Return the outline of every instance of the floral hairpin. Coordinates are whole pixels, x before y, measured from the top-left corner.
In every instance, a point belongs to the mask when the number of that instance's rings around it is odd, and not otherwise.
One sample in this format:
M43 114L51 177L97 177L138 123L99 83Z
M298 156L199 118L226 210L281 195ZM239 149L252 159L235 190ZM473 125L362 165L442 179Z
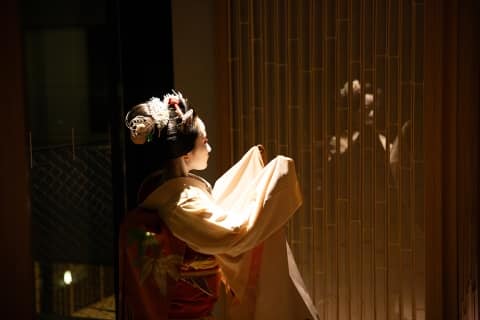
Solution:
M168 124L169 118L169 114L168 105L163 102L158 98L154 97L152 97L147 103L149 109L149 113L152 116L157 127L159 132Z

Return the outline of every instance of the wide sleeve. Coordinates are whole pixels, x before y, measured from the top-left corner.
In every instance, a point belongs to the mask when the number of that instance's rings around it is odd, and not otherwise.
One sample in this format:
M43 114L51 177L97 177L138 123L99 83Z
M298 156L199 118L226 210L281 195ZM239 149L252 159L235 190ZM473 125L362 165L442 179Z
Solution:
M176 205L160 213L162 217L174 235L184 241L193 249L206 254L227 254L234 257L252 249L285 225L288 220L300 205L302 201L297 179L293 160L287 157L279 156L273 160L265 167L247 184L242 184L242 190L230 190L238 196L227 205L220 206L219 201L200 188L193 186L184 189Z
M190 247L196 251L207 254L220 254L232 247L238 237L245 233L245 226L241 226L231 227L227 225L225 220L227 215L223 209L215 204L205 191L195 187L188 187L182 193L176 205L166 210L159 209L160 215L172 233L178 238L186 242Z
M242 198L242 194L251 187L251 182L259 176L264 167L263 159L258 146L254 146L245 153L243 157L215 181L214 187L212 191L212 195L217 204L225 208L229 208L233 206L237 200Z

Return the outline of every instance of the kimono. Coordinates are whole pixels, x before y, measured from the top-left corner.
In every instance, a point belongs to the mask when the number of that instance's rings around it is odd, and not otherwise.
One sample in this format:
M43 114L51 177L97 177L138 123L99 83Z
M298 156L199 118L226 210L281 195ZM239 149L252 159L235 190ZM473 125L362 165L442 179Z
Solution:
M253 146L236 164L217 180L213 189L202 179L193 175L166 180L146 195L138 209L127 216L120 232L120 276L121 306L125 307L123 319L128 319L128 313L135 319L212 319L211 312L218 295L218 284L221 279L228 290L226 306L228 320L273 319L287 320L318 319L318 315L305 287L285 237L284 226L301 204L302 200L293 160L279 155L265 166L258 148Z

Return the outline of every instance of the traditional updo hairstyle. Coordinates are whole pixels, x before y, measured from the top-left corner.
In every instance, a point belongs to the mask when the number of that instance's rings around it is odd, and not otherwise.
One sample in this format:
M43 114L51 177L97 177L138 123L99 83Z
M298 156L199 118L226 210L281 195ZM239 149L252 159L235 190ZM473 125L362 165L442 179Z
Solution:
M126 116L125 122L130 131L131 140L136 144L142 147L145 154L160 167L168 160L177 158L188 153L194 148L196 140L199 134L199 129L197 123L197 116L193 109L189 108L186 101L180 93L174 92L164 96L163 101L154 97L143 103L134 106Z

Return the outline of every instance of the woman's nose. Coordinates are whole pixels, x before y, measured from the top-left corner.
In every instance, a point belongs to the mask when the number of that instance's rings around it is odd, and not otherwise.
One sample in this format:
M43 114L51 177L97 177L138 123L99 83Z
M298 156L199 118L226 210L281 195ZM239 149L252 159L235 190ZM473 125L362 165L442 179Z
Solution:
M207 151L209 154L212 150L211 146L209 146L211 145L207 143L206 145L207 147Z

